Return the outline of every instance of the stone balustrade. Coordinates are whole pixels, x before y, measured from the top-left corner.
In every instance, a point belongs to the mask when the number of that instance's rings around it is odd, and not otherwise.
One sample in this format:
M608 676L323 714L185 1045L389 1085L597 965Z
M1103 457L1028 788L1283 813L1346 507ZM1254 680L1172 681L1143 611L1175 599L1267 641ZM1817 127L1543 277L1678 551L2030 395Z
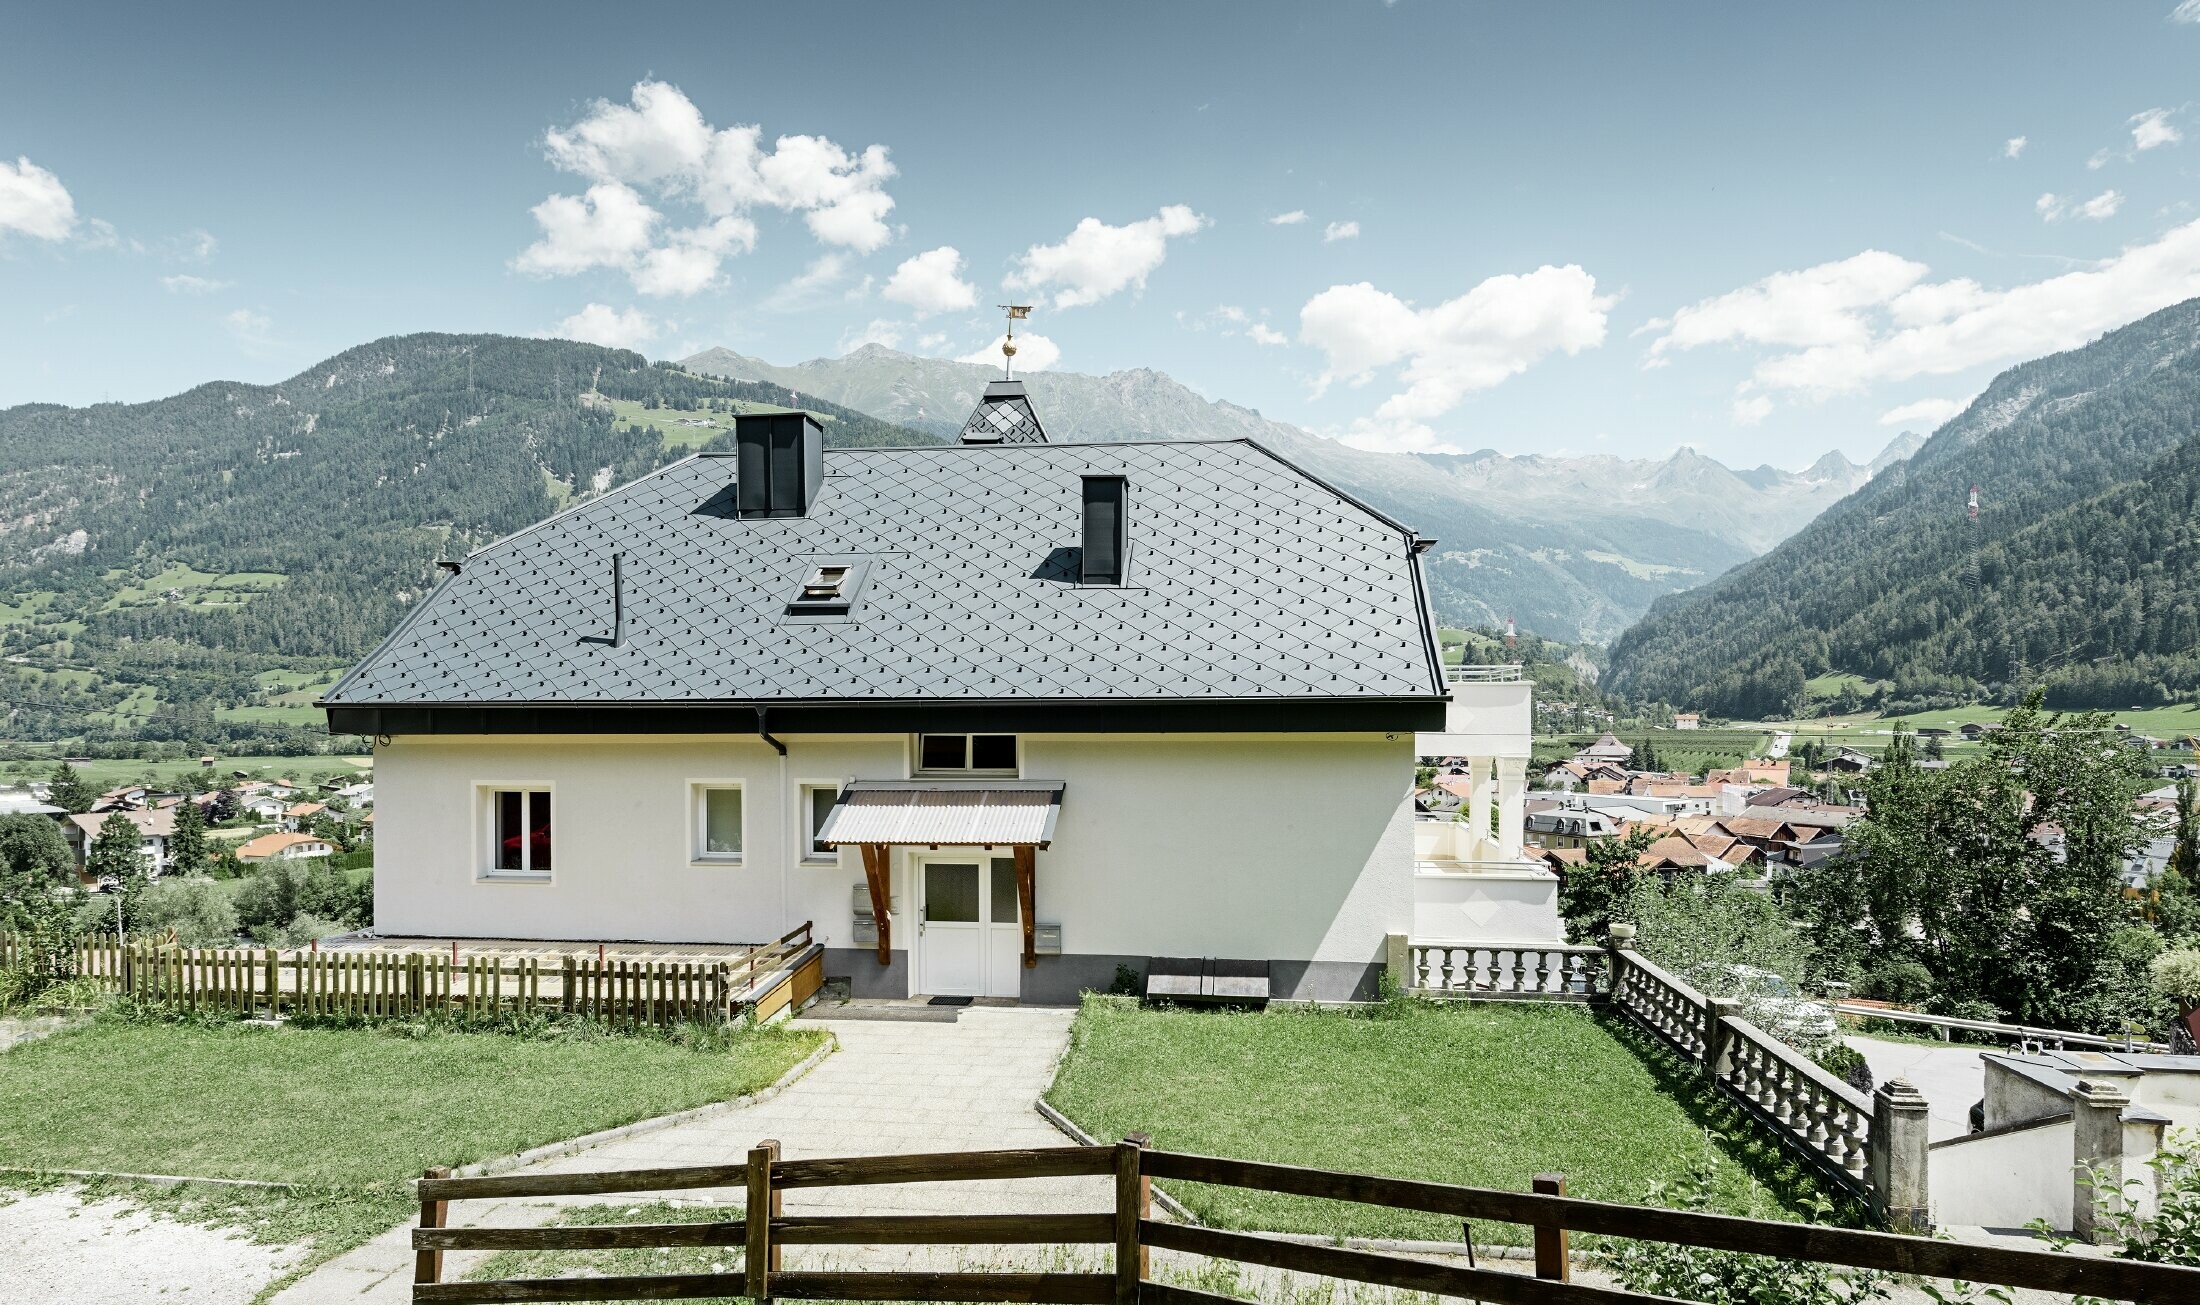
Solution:
M1601 948L1583 945L1494 941L1450 943L1412 943L1409 990L1435 995L1542 997L1587 999L1605 992L1608 967Z
M1874 1106L1873 1100L1742 1017L1726 1015L1719 1018L1717 1049L1709 1067L1719 1083L1763 1119L1786 1132L1792 1140L1823 1161L1818 1167L1859 1194L1869 1197L1864 1187Z

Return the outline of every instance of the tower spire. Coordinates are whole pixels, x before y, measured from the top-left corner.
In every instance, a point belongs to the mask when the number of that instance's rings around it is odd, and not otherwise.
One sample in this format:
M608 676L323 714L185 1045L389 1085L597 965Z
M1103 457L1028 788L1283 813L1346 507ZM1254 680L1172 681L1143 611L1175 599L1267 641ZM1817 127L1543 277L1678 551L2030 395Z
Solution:
M996 306L1004 311L1007 319L1006 331L1001 347L1004 358L1004 380L1013 380L1013 358L1017 351L1014 343L1013 332L1015 321L1029 318L1031 305L1000 304Z

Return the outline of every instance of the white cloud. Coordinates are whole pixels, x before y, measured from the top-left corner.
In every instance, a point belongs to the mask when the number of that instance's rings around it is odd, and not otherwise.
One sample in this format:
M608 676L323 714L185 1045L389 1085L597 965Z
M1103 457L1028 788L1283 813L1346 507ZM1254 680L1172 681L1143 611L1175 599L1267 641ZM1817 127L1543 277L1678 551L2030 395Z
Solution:
M2170 21L2189 24L2200 23L2200 0L2181 0L2169 16Z
M1382 422L1364 418L1355 421L1349 429L1334 437L1347 446L1376 452L1451 454L1461 454L1468 450L1439 435L1425 424L1414 422Z
M1302 210L1292 210L1266 219L1267 224L1282 226L1302 224L1308 220L1308 214ZM2194 1L2200 4L2200 0Z
M1246 333L1256 344L1265 347L1289 344L1289 338L1282 333L1273 329L1263 322L1250 325Z
M2052 192L2044 192L2035 201L2035 212L2045 221L2056 221L2065 213L2067 204L2065 200Z
M831 291L848 277L852 264L851 255L838 251L828 251L811 260L802 271L778 287L757 305L763 310L773 312L793 311L816 306L828 300Z
M2172 110L2156 107L2129 118L2134 152L2141 152L2164 145L2177 144L2182 138L2181 131L2169 121Z
M276 349L279 345L273 336L273 324L271 318L263 313L243 308L237 308L225 314L219 319L243 352L251 356L262 356Z
M2073 211L2075 216L2083 219L2100 220L2113 216L2120 208L2124 200L2122 193L2114 189L2110 189L2097 196L2078 205Z
M593 301L576 313L562 320L549 334L555 338L571 339L612 348L636 350L658 337L661 327L656 320L639 308L621 310Z
M2010 159L2017 159L2022 155L2028 143L2028 137L2020 135L2008 139L2005 143L2003 157Z
M911 257L898 266L881 292L883 298L909 306L920 319L933 314L971 309L976 305L976 287L960 278L963 256L953 246L942 246Z
M1360 224L1355 220L1328 223L1324 230L1323 239L1325 243L1356 239L1361 233Z
M1033 372L1050 370L1060 362L1061 349L1049 338L1036 334L1020 334L1015 337L1018 352L1013 362L1018 372ZM971 353L960 356L956 361L998 367L1004 361L1000 349L1005 336L996 336L992 341Z
M1877 420L1882 426L1921 426L1928 430L1933 430L1968 407L1968 401L1929 398L1894 407L1882 413Z
M1184 205L1169 205L1150 218L1115 227L1088 216L1059 244L1030 246L1004 283L1011 289L1042 290L1054 286L1053 306L1063 308L1095 304L1129 287L1143 292L1148 277L1165 260L1168 239L1192 235L1209 224L1208 219Z
M167 243L171 256L182 261L206 263L217 252L219 243L215 236L203 229L195 228L190 231L170 239Z
M1746 382L1743 391L1737 393L1730 405L1730 416L1735 425L1752 426L1760 423L1773 411L1774 403L1768 396L1746 393Z
M74 231L78 219L72 195L54 174L21 155L13 165L0 157L0 234L13 232L48 241L62 241Z
M170 293L193 294L211 293L230 287L231 282L186 274L161 276L160 282Z
M1578 266L1545 266L1529 274L1491 276L1463 295L1423 311L1366 282L1333 286L1309 299L1300 312L1300 340L1323 351L1328 362L1316 385L1317 394L1336 381L1365 385L1377 371L1399 364L1403 386L1376 409L1374 424L1402 426L1426 422L1453 409L1468 393L1497 385L1553 352L1576 353L1603 343L1612 298L1597 295L1594 278Z
M902 338L902 324L884 319L874 319L864 327L844 333L840 340L840 352L845 354L868 345L875 344L888 349L898 349Z
M532 210L544 236L514 261L520 270L546 276L567 275L599 266L623 270L642 294L689 295L715 285L723 258L754 249L758 229L747 213L761 207L801 214L816 240L867 254L887 244L894 234L884 219L895 203L882 186L897 174L885 147L876 144L854 154L824 137L781 136L767 152L759 125L714 128L678 87L646 80L634 87L627 105L596 100L575 124L545 133L544 149L551 163L592 183L583 197L554 195ZM700 208L701 221L681 228L664 228L652 203Z
M1928 267L1883 251L1868 250L1850 258L1794 272L1779 273L1744 288L1682 308L1667 319L1655 319L1645 328L1664 332L1651 345L1645 364L1655 366L1665 361L1668 353L1712 344L1737 342L1802 347L1829 345L1865 339L1870 331L1863 310L1884 304L1922 280Z
M2099 333L2200 293L2200 221L2194 221L2082 269L1997 291L1966 279L1923 283L1926 267L1875 252L1842 262L1777 276L1674 314L1651 353L1728 340L1787 349L1759 359L1751 374L1756 387L1815 396L1858 392L1876 384L2035 357L2079 346ZM1841 278L1849 288L1836 304L1823 307L1814 323L1790 322L1785 329L1741 329L1729 305L1763 303L1770 285L1827 280L1832 269L1851 268L1865 258L1885 261L1885 271L1872 278ZM1727 322L1726 329L1704 329L1705 322Z

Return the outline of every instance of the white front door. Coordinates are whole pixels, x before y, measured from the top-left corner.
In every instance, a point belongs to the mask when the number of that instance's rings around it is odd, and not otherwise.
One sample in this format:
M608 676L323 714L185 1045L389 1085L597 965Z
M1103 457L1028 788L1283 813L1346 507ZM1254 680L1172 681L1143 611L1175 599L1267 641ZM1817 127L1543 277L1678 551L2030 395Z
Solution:
M917 990L926 995L1017 997L1021 991L1021 930L1013 859L1004 857L943 855L921 859L917 867L920 887Z

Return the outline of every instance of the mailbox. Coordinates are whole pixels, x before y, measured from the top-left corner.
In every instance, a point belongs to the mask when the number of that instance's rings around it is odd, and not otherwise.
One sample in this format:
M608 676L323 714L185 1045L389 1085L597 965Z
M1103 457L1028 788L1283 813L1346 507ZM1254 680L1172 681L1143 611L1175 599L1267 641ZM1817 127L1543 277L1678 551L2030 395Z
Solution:
M1061 924L1034 923L1034 953L1042 955L1060 955L1062 951L1062 928Z
M869 920L873 913L871 900L867 884L859 883L853 887L851 901L853 914L860 920ZM888 895L888 909L890 914L899 914L898 897Z
M866 948L875 948L879 942L877 925L873 917L866 913L856 917L852 931L852 941L854 946Z

